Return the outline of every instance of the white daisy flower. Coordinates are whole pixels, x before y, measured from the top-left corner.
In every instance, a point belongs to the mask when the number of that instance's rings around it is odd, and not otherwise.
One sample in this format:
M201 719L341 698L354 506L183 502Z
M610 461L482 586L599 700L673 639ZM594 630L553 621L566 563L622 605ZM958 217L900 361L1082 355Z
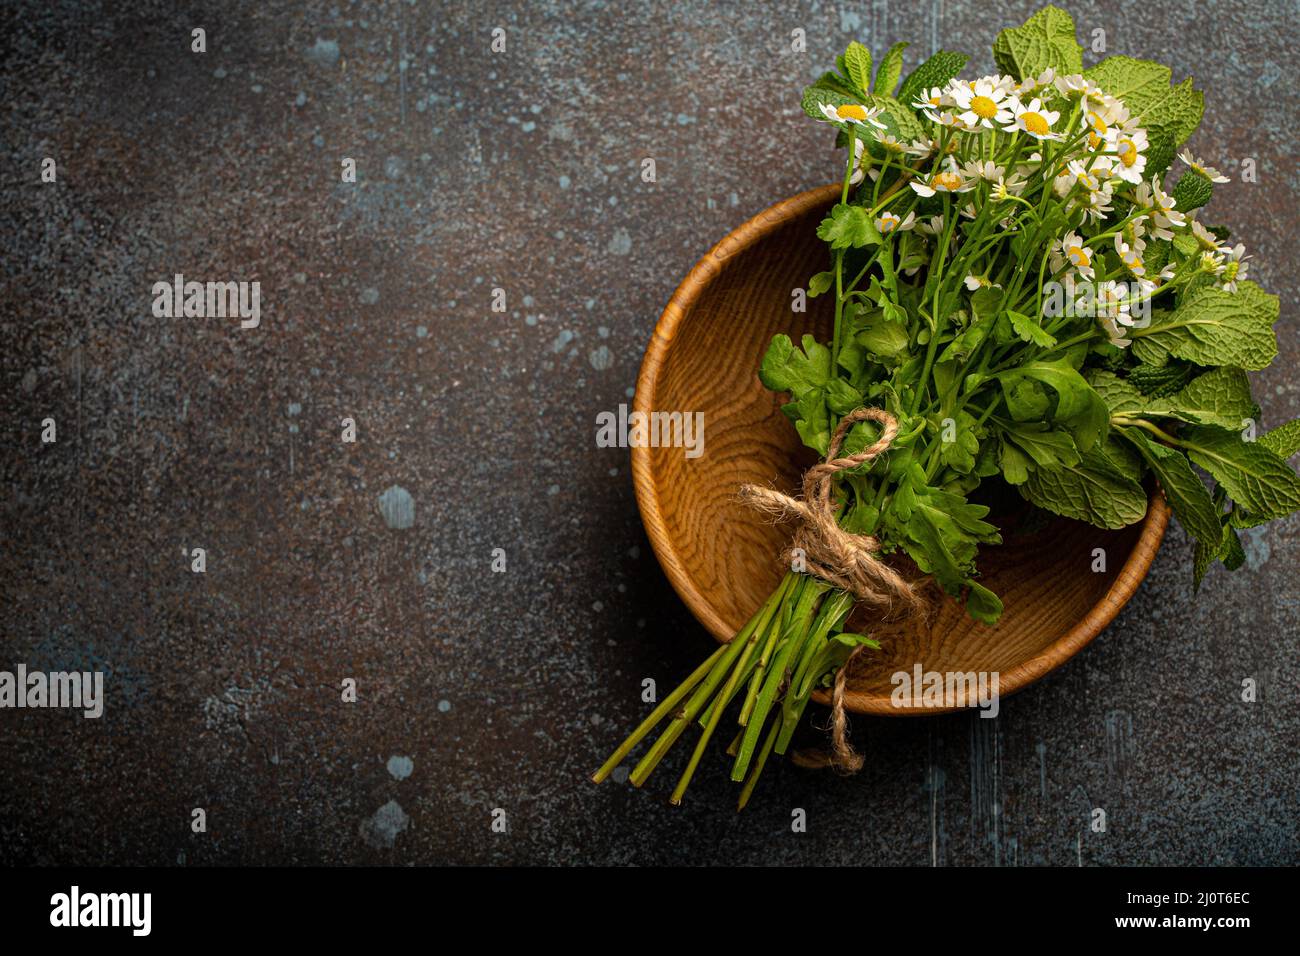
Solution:
M912 229L915 223L915 212L909 212L905 218L901 218L896 214L890 211L885 211L875 219L875 225L878 232L883 236L898 231L903 231Z
M1006 101L1009 92L999 85L999 77L984 77L965 85L954 88L952 94L953 106L959 111L962 122L973 128L982 126L988 129L995 129L1012 121L1012 114Z
M911 105L915 110L937 110L943 107L953 105L944 89L933 87L928 90L923 89Z
M1018 196L1024 189L1027 181L1012 176L1009 180L1000 173L990 193L991 198L999 202L1005 201L1012 196Z
M1218 239L1196 219L1192 218L1190 220L1191 233L1203 251L1222 252Z
M1120 348L1130 347L1133 341L1125 336L1126 329L1122 327L1115 317L1103 315L1098 315L1098 323L1107 334L1110 344Z
M927 109L924 114L932 121L943 127L963 132L972 132L975 127L967 124L963 118L955 112L947 111L940 113Z
M1115 235L1114 240L1115 250L1121 261L1132 275L1139 278L1145 276L1146 270L1140 252L1129 245L1124 239L1123 235Z
M1146 152L1149 145L1146 132L1140 128L1127 132L1117 131L1114 142L1117 162L1114 175L1136 186L1142 182L1146 165Z
M1084 278L1090 280L1094 277L1093 254L1086 246L1080 236L1074 232L1069 232L1057 242L1049 256L1049 263L1054 273L1060 272L1067 267Z
M910 187L921 196L926 197L933 196L940 192L953 193L964 193L973 188L973 184L966 180L955 168L955 162L949 169L937 171L931 174L927 181L923 183L913 181L909 183Z
M1149 181L1144 181L1139 184L1135 192L1136 203L1148 212L1152 227L1151 233L1155 238L1172 240L1173 236L1171 228L1182 228L1187 221L1184 214L1175 210L1176 201L1162 191L1156 178Z
M1239 243L1234 248L1226 251L1226 257L1222 265L1221 280L1220 287L1226 291L1236 293L1238 283L1246 278L1248 266L1245 260L1251 257L1245 255L1244 244Z
M1003 128L1009 132L1023 131L1038 140L1053 139L1061 139L1061 135L1052 132L1051 127L1060 117L1059 112L1046 110L1039 99L1034 98L1027 105L1017 100L1012 105L1013 120Z
M1055 86L1061 95L1069 96L1075 93L1080 93L1086 96L1099 96L1102 91L1079 73L1055 77Z
M942 215L935 215L924 221L917 221L915 230L925 235L937 237L942 235L944 227L944 220Z
M896 156L905 155L926 155L929 151L928 147L921 147L921 151L917 152L917 144L902 141L892 134L877 131L874 135L877 142L888 152Z
M864 126L869 124L883 130L887 127L876 118L884 111L880 108L869 108L858 104L850 103L842 104L838 106L824 103L820 106L823 113L831 122L848 123Z
M1203 272L1213 275L1219 275L1223 270L1224 257L1221 253L1227 250L1221 250L1217 251L1206 251L1202 253L1199 262L1199 269Z
M1231 181L1225 176L1217 169L1206 165L1196 160L1188 150L1184 150L1177 155L1189 168L1214 183L1226 183Z
M973 180L977 179L989 182L994 182L1004 174L1005 170L991 161L985 161L973 160L962 165L961 172L967 178Z
M856 185L862 182L864 175L869 172L873 181L877 178L878 173L872 166L873 160L869 153L865 153L865 142L861 139L854 139L854 170L850 178L850 185Z
M1021 83L1016 86L1014 91L1019 97L1024 98L1045 87L1054 86L1056 77L1054 68L1049 67L1036 77L1032 76L1026 77Z
M970 291L975 291L981 288L996 288L1000 289L1003 287L998 283L991 282L986 276L977 276L972 274L966 276L964 280L965 287Z

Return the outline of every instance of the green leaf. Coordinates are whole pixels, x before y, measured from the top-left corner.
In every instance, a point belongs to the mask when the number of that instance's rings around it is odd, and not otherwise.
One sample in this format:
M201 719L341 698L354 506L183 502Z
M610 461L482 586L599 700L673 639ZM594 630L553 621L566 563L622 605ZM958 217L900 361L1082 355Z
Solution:
M1276 337L1272 326L1279 313L1279 297L1265 293L1255 283L1247 281L1239 284L1237 293L1233 293L1214 287L1205 288L1192 295L1173 312L1154 318L1151 326L1133 330L1134 344L1145 343L1164 353L1205 366L1231 365L1248 370L1261 370L1269 365L1277 353ZM1146 354L1138 356L1146 361Z
M1032 465L1030 457L1017 445L1011 442L1003 434L1000 444L1000 451L999 464L1005 480L1012 485L1020 485L1027 481Z
M1168 362L1162 366L1140 364L1129 370L1128 381L1146 395L1152 397L1162 397L1176 393L1188 383L1195 373L1197 366L1182 362Z
M873 356L882 364L893 366L907 354L910 342L906 325L892 320L889 314L881 310L871 310L859 313L861 330L854 335L854 340L864 348L869 356Z
M1286 423L1259 436L1258 442L1281 459L1287 459L1300 451L1300 418Z
M1260 410L1251 397L1249 380L1245 372L1238 368L1226 366L1208 371L1196 378L1174 395L1154 400L1148 405L1147 414L1170 417L1193 424L1214 425L1227 429L1238 431L1246 427L1247 421L1257 419Z
M864 94L868 93L871 88L872 57L868 49L856 40L848 45L843 58L845 72L851 82Z
M980 447L976 420L968 413L962 410L954 420L953 441L941 440L939 453L941 462L962 475L969 474L975 465L976 456Z
M1089 372L1086 379L1102 399L1111 414L1133 416L1140 415L1145 408L1152 404L1152 399L1138 391L1129 381L1109 371L1096 369Z
M835 205L819 226L817 232L818 237L830 244L833 249L859 248L880 243L881 238L869 214L868 210L860 206L839 203Z
M1077 42L1074 23L1068 12L1053 6L1046 6L1028 19L1021 27L1002 30L993 47L993 56L1001 72L1010 74L1021 80L1039 74L1050 67L1060 74L1074 74L1082 72L1082 48Z
M1245 553L1236 531L1231 527L1225 527L1223 540L1220 552L1218 556L1228 571L1234 571L1240 568L1245 561Z
M1102 528L1118 529L1142 520L1146 513L1148 500L1140 484L1127 476L1101 453L1095 451L1084 454L1078 465L1036 469L1021 488L1022 495L1037 506L1064 517L1081 520Z
M1043 348L1051 348L1057 344L1057 339L1042 329L1040 325L1029 316L1007 309L1006 315L1015 334L1022 340L1036 345Z
M1001 381L1009 406L1022 398L1015 386L1027 379L1044 383L1056 392L1058 399L1054 420L1067 424L1073 432L1076 444L1081 451L1086 451L1103 438L1109 425L1110 413L1099 395L1065 358L1049 362L1034 362L1000 373L996 377Z
M1050 429L1045 423L1037 422L1012 423L999 420L1004 443L1009 442L1023 451L1036 466L1049 467L1072 466L1079 463L1080 457L1077 447L1069 433L1058 429Z
M810 390L824 387L831 377L830 350L820 344L810 335L804 335L802 351L794 346L788 335L780 334L773 338L761 363L759 376L765 387L776 392L789 392L797 398Z
M996 594L972 580L969 584L969 590L966 602L966 609L972 618L983 623L991 625L996 623L1003 612L1003 604Z
M1152 441L1138 428L1128 428L1120 431L1137 449L1153 470L1175 515L1183 526L1197 541L1218 542L1222 535L1219 511L1214 505L1208 490L1193 470L1187 458L1179 451Z
M1181 212L1187 212L1206 205L1212 197L1214 185L1211 180L1193 170L1189 170L1182 175L1175 186L1172 193L1177 209Z
M1085 71L1084 75L1108 93L1121 99L1148 132L1155 127L1167 131L1175 146L1184 142L1198 126L1204 110L1204 94L1192 88L1191 78L1171 87L1172 72L1169 68L1155 62L1122 56L1111 56Z
M813 298L826 292L834 285L835 275L834 271L826 271L815 274L809 281L808 284L807 294L809 298Z
M1192 462L1209 472L1235 502L1256 517L1269 519L1282 517L1300 508L1300 479L1285 461L1259 442L1244 442L1237 433L1210 427L1192 426L1179 435L1180 441L1185 443Z
M934 87L944 87L947 82L960 73L969 59L967 55L951 51L939 50L914 70L904 81L897 95L897 99L905 105L910 106L914 99L924 91Z
M892 96L901 76L903 63L903 50L911 44L905 42L901 42L893 45L882 59L877 69L873 92L878 95Z

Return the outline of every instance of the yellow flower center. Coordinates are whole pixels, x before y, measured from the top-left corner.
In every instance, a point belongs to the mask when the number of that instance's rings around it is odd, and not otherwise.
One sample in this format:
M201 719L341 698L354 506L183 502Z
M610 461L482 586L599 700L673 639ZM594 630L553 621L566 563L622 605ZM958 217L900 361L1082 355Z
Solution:
M1089 111L1088 116L1088 121L1093 130L1097 133L1104 136L1108 130L1108 127L1104 120L1094 111Z
M865 120L867 115L866 109L862 106L857 104L845 104L840 106L836 110L837 116L841 119L853 119L861 121Z
M1239 261L1234 260L1227 263L1223 274L1225 280L1230 282L1235 280L1237 276L1239 267Z
M940 172L933 176L930 184L935 188L949 191L953 191L961 186L961 179L957 174L950 172Z
M1122 163L1127 167L1131 167L1136 163L1138 156L1138 151L1133 141L1129 139L1124 139L1119 142L1118 156Z
M1086 250L1080 246L1070 246L1068 253L1071 260L1076 267L1086 267L1090 265L1090 258Z
M1034 134L1040 136L1047 135L1050 131L1050 127L1044 117L1038 112L1027 111L1021 114L1021 121L1025 129Z
M996 116L998 110L997 105L990 97L982 96L975 96L971 101L971 109L975 114L983 119L990 119Z
M881 217L878 231L883 234L887 234L895 229L900 221L897 216L887 213Z

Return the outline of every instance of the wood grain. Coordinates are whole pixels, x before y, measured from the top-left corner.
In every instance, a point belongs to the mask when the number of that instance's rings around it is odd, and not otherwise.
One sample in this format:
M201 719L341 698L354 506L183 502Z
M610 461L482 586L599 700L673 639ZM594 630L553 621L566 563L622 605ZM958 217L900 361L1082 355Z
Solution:
M784 572L778 558L790 532L742 505L736 493L744 482L762 483L792 492L803 469L814 460L780 410L780 399L763 387L755 372L773 334L828 338L833 305L828 296L810 300L804 313L792 311L792 293L828 264L825 246L815 235L816 225L839 194L838 184L798 194L765 210L724 237L690 272L665 307L643 361L633 405L634 412L704 412L705 454L691 460L681 448L633 448L631 457L636 494L648 536L669 580L701 623L720 640L727 641L767 597ZM982 548L980 561L985 583L1003 598L1007 611L995 628L974 623L951 598L936 599L933 614L906 624L861 620L885 645L850 676L846 705L855 712L900 716L938 713L951 708L899 709L890 702L890 675L920 663L926 671L998 672L1003 696L1023 688L1066 661L1100 633L1138 589L1162 539L1170 515L1162 497L1154 492L1144 521L1114 533L1054 517L1005 534L1004 546ZM1106 571L1092 571L1097 547L1106 553Z

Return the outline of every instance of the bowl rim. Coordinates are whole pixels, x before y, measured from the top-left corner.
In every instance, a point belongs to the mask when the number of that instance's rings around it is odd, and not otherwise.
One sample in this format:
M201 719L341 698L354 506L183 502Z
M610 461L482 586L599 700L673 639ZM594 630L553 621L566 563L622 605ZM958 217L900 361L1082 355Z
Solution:
M759 212L725 235L697 262L675 290L655 326L638 375L632 409L647 414L654 410L657 379L681 322L713 280L721 275L738 255L791 220L840 196L842 184L833 183L798 193ZM1030 658L999 675L999 696L1010 695L1048 675L1092 641L1132 598L1147 573L1164 536L1171 513L1162 493L1154 485L1140 534L1109 590L1068 632ZM734 634L688 574L665 525L651 468L651 448L633 447L630 454L635 496L647 534L659 562L674 589L699 622L720 642L729 641ZM845 708L852 712L888 716L931 716L963 709L958 707L894 708L889 698L849 688L845 694Z

